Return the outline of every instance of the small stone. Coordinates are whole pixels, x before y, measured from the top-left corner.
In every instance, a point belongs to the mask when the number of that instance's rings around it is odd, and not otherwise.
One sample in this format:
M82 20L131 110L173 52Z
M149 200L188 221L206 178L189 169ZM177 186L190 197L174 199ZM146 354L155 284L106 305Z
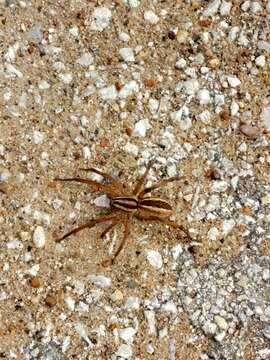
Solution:
M225 16L229 15L232 7L232 3L230 2L222 1L220 8L220 12L221 16Z
M129 142L123 147L125 148L123 148L126 153L131 154L135 156L137 156L139 151L139 150L138 146Z
M259 133L259 129L255 126L252 126L251 124L242 124L244 125L240 125L239 130L245 135L250 138L255 138L257 137Z
M241 83L241 81L235 76L227 76L227 80L229 84L232 88L234 88L240 85Z
M148 119L143 119L135 123L133 134L134 136L145 137L147 130L148 130L152 127L151 126Z
M43 80L39 82L38 86L40 90L46 90L50 88L50 84L45 80Z
M219 315L215 315L214 318L215 323L217 324L219 328L226 331L228 328L228 324L226 320L221 316Z
M146 350L149 354L153 354L154 352L154 348L152 344L150 343L148 344L147 345Z
M177 260L181 253L182 255L183 251L183 248L181 244L178 244L172 248L170 252L172 257L173 257L174 260Z
M140 303L138 298L136 297L130 297L126 300L125 307L128 310L138 310L140 306Z
M94 60L93 56L92 55L88 53L84 53L76 62L82 66L87 67L92 64L93 64Z
M99 207L103 207L108 208L110 207L110 200L107 196L107 195L103 194L105 195L102 195L98 197L94 200L94 204Z
M46 242L44 230L42 226L37 226L35 230L34 231L33 237L33 241L35 245L37 248L41 248L45 246L45 242Z
M103 7L96 7L91 15L91 20L90 18L91 23L90 26L91 30L100 32L104 30L105 28L109 26L112 15L112 14L109 8Z
M213 192L217 192L218 193L226 191L228 187L228 183L226 181L220 180L216 180L211 182L211 189L209 189Z
M217 228L215 227L211 227L208 232L208 236L209 240L214 241L216 241L217 237L218 239L219 233L219 232Z
M263 196L261 199L262 204L265 205L269 205L270 203L270 194L266 194L268 195Z
M119 36L119 40L123 41L124 42L128 42L130 39L129 33L128 35L126 32L120 32L118 36Z
M268 131L270 131L270 106L262 108L261 114L260 115L261 119L264 124L265 129Z
M163 262L161 254L157 251L153 250L151 250L147 252L147 260L149 261L150 265L154 267L155 269L160 270L163 266Z
M266 63L266 60L264 55L260 55L262 56L258 56L255 60L255 64L259 67L264 67Z
M125 62L134 62L135 60L134 52L132 48L121 48L119 51L119 53L122 58Z
M88 276L90 282L99 287L104 288L109 287L111 284L111 279L102 275L96 275L92 274Z
M259 50L263 50L267 52L270 52L270 42L269 42L262 40L257 42L257 46Z
M186 60L182 58L183 59L180 59L176 62L175 67L177 69L181 70L186 68L187 64Z
M40 44L43 38L43 32L41 24L36 24L38 25L34 25L26 34L26 40L34 44Z
M45 304L50 307L52 307L56 305L57 301L56 297L51 295L47 295L49 296L46 296L45 300Z
M226 332L224 331L220 331L222 332L218 332L215 336L216 337L214 337L216 341L220 342L225 338L226 334Z
M215 15L218 11L219 7L221 3L221 0L212 0L205 10L203 12L203 16L211 17Z
M126 359L130 358L132 355L132 347L130 345L126 344L122 344L119 348L115 354L115 355L120 357Z
M197 79L193 79L189 80L186 80L183 84L183 88L185 91L187 95L194 95L199 89L199 83Z
M224 220L222 226L222 234L223 236L227 236L232 230L235 225L235 223L234 219L226 219L228 220Z
M118 94L118 93L114 85L111 86L102 88L98 91L98 95L104 100L113 100L117 98Z
M34 276L33 278L32 276L30 283L33 288L39 288L41 285L41 281L40 277L36 276Z
M73 75L70 73L62 73L58 75L60 80L64 82L63 83L67 84L71 83L71 82L73 79Z
M217 329L217 325L214 323L208 320L203 324L203 330L206 335L214 335Z
M128 344L132 344L134 336L136 332L136 330L135 329L131 327L126 327L128 328L120 329L118 330L119 336L124 342Z
M67 306L69 309L69 310L74 311L75 307L75 300L72 298L68 296L68 297L65 298L65 302Z
M110 299L114 302L122 301L123 299L123 295L121 291L120 290L116 290L111 294Z
M32 140L35 145L39 145L43 143L45 136L46 135L42 132L38 131L34 131L32 135Z
M237 102L233 101L231 104L230 109L231 115L233 116L237 115L239 110L239 106Z
M139 91L139 87L138 83L134 80L131 81L123 86L119 92L119 97L121 98L125 98Z
M144 313L144 315L148 324L149 330L149 334L154 334L155 336L157 331L156 327L155 312L151 310L145 310Z
M159 19L159 18L153 11L149 10L144 12L144 19L150 23L150 24L154 25L158 23Z
M84 159L88 160L89 159L91 158L91 151L89 147L90 146L84 146L83 149L83 153Z
M209 91L206 89L202 89L197 92L197 98L199 101L200 105L206 105L210 103L211 99Z

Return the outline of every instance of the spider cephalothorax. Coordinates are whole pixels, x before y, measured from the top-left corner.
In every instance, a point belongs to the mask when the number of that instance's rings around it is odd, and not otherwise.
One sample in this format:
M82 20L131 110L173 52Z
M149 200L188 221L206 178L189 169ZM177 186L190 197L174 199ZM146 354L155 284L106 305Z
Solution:
M160 198L146 196L153 190L160 188L173 181L178 180L178 177L172 177L163 180L149 187L144 187L145 181L153 162L149 162L143 175L139 177L135 183L134 189L130 195L126 194L124 187L121 182L115 179L110 175L93 168L82 170L91 171L100 175L110 183L103 184L91 179L71 178L61 179L63 178L56 178L55 181L72 181L84 183L90 186L96 191L100 190L106 193L110 199L111 209L110 213L103 215L84 224L72 230L57 240L59 241L86 228L93 228L97 223L109 222L109 224L101 234L102 238L115 226L120 223L124 223L124 235L113 257L108 261L103 262L104 265L112 264L122 249L129 234L131 219L135 217L140 220L147 220L160 221L163 223L182 230L189 236L187 232L182 226L177 224L169 219L172 213L172 207L167 201Z

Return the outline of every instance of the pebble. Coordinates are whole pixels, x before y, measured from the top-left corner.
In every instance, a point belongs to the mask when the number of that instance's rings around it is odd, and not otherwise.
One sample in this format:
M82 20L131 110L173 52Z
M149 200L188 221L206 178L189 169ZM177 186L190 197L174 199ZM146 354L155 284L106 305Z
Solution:
M88 278L90 282L99 287L104 288L109 287L111 284L111 279L105 276L101 275L90 274Z
M120 357L126 359L130 358L132 355L132 347L130 345L126 344L124 344L120 345L120 346L115 354L115 355Z
M148 324L149 330L149 334L151 334L156 335L157 331L156 327L155 312L151 310L145 310L144 313L145 318Z
M109 208L110 206L110 200L107 195L103 194L105 195L98 196L100 197L95 198L94 203L96 206L101 207Z
M227 76L227 80L229 84L232 88L234 88L240 85L241 83L241 81L235 76Z
M220 4L221 4L221 0L212 0L207 7L203 12L203 16L210 17L215 16L213 15L217 14Z
M162 269L163 265L163 260L161 255L158 251L154 250L149 250L147 253L147 259L152 267L153 267L158 270Z
M121 48L119 51L119 53L122 59L126 62L134 62L135 60L134 52L132 48Z
M226 181L220 180L216 180L211 182L211 186L210 190L213 192L217 192L218 193L226 191L228 187L228 183Z
M43 32L41 24L35 24L26 34L26 39L30 42L37 45L37 44L41 43L41 42L43 38Z
M263 107L260 115L262 121L266 130L269 131L270 131L270 106L266 107Z
M264 67L266 63L266 60L264 55L259 55L261 56L256 57L255 62L255 64L259 67Z
M32 135L32 140L35 145L39 145L42 144L45 138L45 134L39 131L34 131Z
M229 15L232 7L232 3L230 2L222 1L220 8L220 12L221 16L225 16Z
M94 345L90 339L89 338L87 333L88 333L85 327L81 322L77 322L74 327L76 332L77 332L80 337L85 341L89 348L92 348Z
M239 130L245 135L250 138L255 138L257 137L259 133L259 129L255 126L252 126L251 124L242 124L244 125L240 125Z
M147 130L148 130L152 127L151 126L148 119L143 119L137 122L136 123L134 127L133 134L135 136L141 137L145 137Z
M206 335L211 335L211 336L215 334L217 329L217 325L214 323L208 320L203 324L203 331L204 331Z
M138 146L129 142L123 147L123 149L126 153L131 154L135 156L137 156L139 151L139 150Z
M134 336L136 332L136 330L135 329L131 327L127 327L127 328L120 329L118 330L119 336L124 342L128 344L132 344Z
M149 10L144 12L144 19L148 22L153 25L157 24L159 20L159 18L153 11Z
M186 94L189 95L194 95L199 89L199 83L197 79L193 79L189 80L186 80L183 84L183 88Z
M118 93L114 85L111 86L107 87L106 87L99 89L98 94L104 101L109 100L113 100L117 98L118 94Z
M219 235L219 230L215 227L211 227L208 232L208 239L212 241L218 240L217 239Z
M90 65L94 63L94 59L92 55L88 53L84 53L76 62L82 66L88 67Z
M123 299L123 293L119 290L118 289L116 290L110 295L110 299L114 302L122 301Z
M201 105L205 105L209 104L211 100L210 93L207 89L202 89L197 92L197 98L200 104Z
M35 245L37 248L41 248L45 246L46 241L45 234L44 230L42 226L37 226L35 230L34 229L33 237L33 241Z
M91 30L100 32L104 30L110 25L110 21L112 16L111 10L105 7L96 7L91 15L91 20L90 18L91 23L90 24L90 28Z
M138 310L140 307L140 303L139 298L131 296L133 297L129 297L126 301L125 304L125 308L128 310Z
M228 324L226 320L221 316L219 315L215 315L214 318L215 323L217 324L219 328L226 331L228 328Z
M183 248L181 244L178 244L172 248L170 252L172 257L173 257L174 260L177 260L179 256L183 253Z

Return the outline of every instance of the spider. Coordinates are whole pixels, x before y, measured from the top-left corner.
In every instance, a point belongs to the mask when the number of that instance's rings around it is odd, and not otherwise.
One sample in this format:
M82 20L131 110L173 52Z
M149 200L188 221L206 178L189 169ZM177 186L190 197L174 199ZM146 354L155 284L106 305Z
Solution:
M180 180L177 176L165 179L149 187L143 187L150 169L153 165L153 161L149 162L143 175L138 177L133 190L131 194L127 194L122 183L114 178L110 175L94 168L84 169L80 170L89 171L100 175L110 183L104 184L90 179L74 178L55 178L55 181L67 182L72 181L87 184L95 191L102 191L106 193L110 200L111 211L107 214L98 217L89 221L70 231L56 241L59 242L73 234L75 234L84 229L94 227L96 224L108 222L109 224L101 234L100 237L102 238L113 228L121 222L124 226L124 232L123 237L114 254L110 259L103 261L104 266L112 265L123 248L130 231L130 226L132 218L136 218L140 220L159 221L174 228L178 228L185 233L188 238L190 237L187 231L180 225L168 219L172 213L172 207L167 201L157 197L145 196L154 190L160 188L173 181Z

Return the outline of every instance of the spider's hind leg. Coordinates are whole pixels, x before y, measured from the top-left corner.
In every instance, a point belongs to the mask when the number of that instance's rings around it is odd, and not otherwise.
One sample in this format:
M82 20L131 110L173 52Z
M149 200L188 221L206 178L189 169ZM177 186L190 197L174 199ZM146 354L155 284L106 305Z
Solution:
M103 215L84 224L83 224L76 228L72 230L60 238L55 241L60 242L71 235L76 233L79 232L84 229L89 228L89 229L93 227L97 224L99 223L106 222L115 218L116 218L116 215L114 214L110 214L106 215Z

